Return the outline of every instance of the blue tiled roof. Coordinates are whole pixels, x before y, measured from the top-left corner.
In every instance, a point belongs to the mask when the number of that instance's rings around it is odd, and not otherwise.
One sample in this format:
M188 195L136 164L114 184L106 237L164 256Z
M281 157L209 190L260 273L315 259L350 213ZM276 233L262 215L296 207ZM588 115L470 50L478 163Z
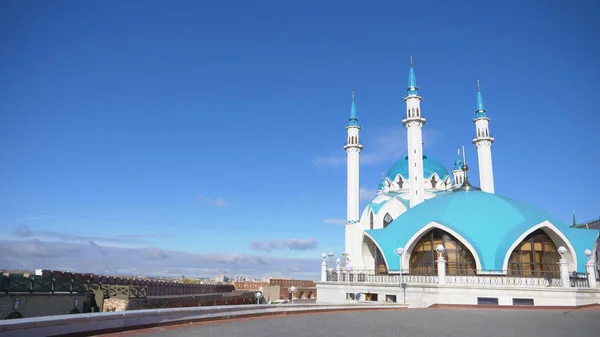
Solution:
M416 76L414 70L414 69L411 64L409 75L407 92L410 95L417 95L418 93L418 88L416 82Z
M486 115L486 109L485 109L483 100L482 95L480 90L478 90L477 95L477 103L476 118L488 117Z
M349 121L349 126L354 126L358 124L358 120L356 110L356 105L354 100L352 100L351 107L351 109Z
M454 170L461 170L461 169L463 165L463 160L461 156L460 157L460 153L455 160L454 165Z
M582 252L586 249L593 249L594 243L598 235L598 231L584 231L579 229L571 228L565 223L538 209L516 200L480 191L450 193L437 196L410 209L396 219L387 228L366 231L378 244L386 258L389 269L398 269L399 265L398 259L394 252L396 247L405 247L412 236L424 226L433 221L452 229L470 243L474 248L480 260L482 269L487 270L502 270L506 253L512 244L525 232L530 228L546 220L556 226L569 240L576 251L579 271L584 271L584 264L587 259Z
M444 181L449 175L447 169L437 160L431 157L423 155L423 168L424 178L428 179L436 172L440 178ZM391 181L396 181L396 175L399 174L405 179L409 179L408 160L408 156L396 161L387 172L386 177Z
M367 206L368 209L372 209L375 215L376 214L377 214L382 207L388 202L393 199L399 200L402 204L404 204L407 209L409 208L409 201L398 197L399 193L391 192L386 192L388 193L383 193L383 194L391 197L391 199L386 200L379 202L381 203L370 202Z

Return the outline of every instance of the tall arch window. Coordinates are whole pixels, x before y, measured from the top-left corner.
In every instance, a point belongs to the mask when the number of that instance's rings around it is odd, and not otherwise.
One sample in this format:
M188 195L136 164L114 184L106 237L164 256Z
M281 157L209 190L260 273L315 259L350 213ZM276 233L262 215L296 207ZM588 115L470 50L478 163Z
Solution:
M401 177L399 177L398 180L398 184L400 189L402 189L403 185L403 181Z
M476 265L475 260L471 252L457 239L448 233L440 229L435 228L426 233L420 240L412 251L410 256L409 267L410 274L437 275L437 254L436 247L441 244L445 247L445 251L443 255L446 261L446 274L451 275L473 275L476 271Z
M373 212L370 212L370 229L373 229L374 219L374 217Z
M439 182L435 179L435 175L433 176L432 177L431 182L432 188L436 188L437 182Z
M376 247L375 248L375 260L374 258L375 266L375 273L378 274L387 274L387 269L383 255L380 250Z
M559 277L560 273L558 264L560 257L556 246L547 234L543 230L538 229L526 237L513 251L509 259L508 270L509 275L544 277Z
M387 213L384 218L383 221L383 228L386 228L394 219L389 215L391 214Z

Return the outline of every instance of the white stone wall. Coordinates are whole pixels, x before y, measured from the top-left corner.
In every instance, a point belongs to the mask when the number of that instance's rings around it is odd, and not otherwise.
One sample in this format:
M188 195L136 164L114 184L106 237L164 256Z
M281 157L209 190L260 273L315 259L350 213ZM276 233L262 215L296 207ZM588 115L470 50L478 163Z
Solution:
M406 289L406 303L412 308L425 308L435 304L470 305L477 305L477 297L493 297L498 298L498 305L512 305L513 298L521 298L534 299L534 306L577 306L595 304L600 304L600 289L530 288L469 286L459 285L413 285L409 284ZM365 293L378 294L378 303L386 303L386 295L396 295L397 303L404 303L404 293L400 285L364 283L359 284L355 283L349 285L342 282L316 282L319 295L317 303L328 304L334 304L347 303L346 293L361 293L361 301L365 301Z
M485 192L494 193L494 186L493 171L491 151L491 146L494 140L490 135L488 126L489 120L488 118L475 118L476 132L476 136L473 141L477 148L480 183L480 188Z

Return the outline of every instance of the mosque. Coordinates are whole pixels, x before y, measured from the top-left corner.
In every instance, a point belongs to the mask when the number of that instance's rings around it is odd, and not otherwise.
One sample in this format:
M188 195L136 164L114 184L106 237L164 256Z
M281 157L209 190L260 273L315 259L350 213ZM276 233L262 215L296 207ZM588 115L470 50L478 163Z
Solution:
M490 131L490 122L478 80L477 85L477 105L473 117L475 135L472 141L477 150L477 168L479 172L479 188L469 181L465 152L459 150L451 172L442 163L423 152L422 131L426 124L420 105L421 99L411 56L405 101L406 109L402 122L407 131L407 155L397 160L382 177L376 195L360 213L359 177L361 144L355 99L353 91L345 150L347 154L347 217L345 227L345 253L333 263L333 253L322 255L321 281L318 285L321 302L336 302L352 299L369 300L395 302L402 283L404 300L422 306L436 303L477 304L481 298L488 299L492 285L513 286L511 291L497 293L496 304L514 303L514 296L524 296L536 305L572 305L600 303L597 278L600 273L597 263L600 259L598 231L571 227L545 212L516 199L495 194L492 158L492 146L495 140ZM560 289L583 287L588 292L593 289L590 299L581 301L582 296L549 294L546 289L554 286ZM470 285L473 281L489 291L481 296ZM461 288L445 296L450 283ZM520 285L526 286L528 293L519 293ZM426 287L435 287L434 296ZM456 295L465 290L472 294Z

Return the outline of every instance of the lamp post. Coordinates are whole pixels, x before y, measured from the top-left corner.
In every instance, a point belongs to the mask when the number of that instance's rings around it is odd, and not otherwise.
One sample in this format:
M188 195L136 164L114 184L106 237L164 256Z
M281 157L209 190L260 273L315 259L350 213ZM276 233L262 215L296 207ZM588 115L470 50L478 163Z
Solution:
M568 251L566 247L562 246L558 247L558 251L561 257L559 261L560 272L560 276L562 284L564 288L568 288L572 286L571 285L568 270L568 262L565 256L566 252Z
M403 288L403 302L406 303L406 283L402 282L402 256L404 253L404 248L400 247L399 247L395 249L395 253L398 255L399 259L399 285L402 290Z
M395 253L399 256L399 274L403 273L402 272L402 256L404 253L404 248L400 247L399 247L395 249Z
M445 260L443 254L445 251L445 247L441 244L440 244L435 248L438 253L437 265L438 269L438 284L445 284L446 282L446 267Z
M326 259L327 255L326 253L322 253L321 258L322 258L321 267L321 281L324 282L328 280L327 275Z
M297 290L298 289L294 286L292 286L288 289L292 296L291 297L291 302L293 305L294 301L294 294Z
M255 293L255 296L257 300L257 304L260 304L260 300L263 296L262 292L258 291L260 292Z
M347 299L350 300L350 273L352 269L352 266L348 264L347 263L346 268L347 274L346 272L347 284L348 288Z
M584 249L584 254L588 259L588 260L585 264L589 286L589 287L593 289L597 288L596 273L595 263L592 259L592 255L593 255L592 251L588 249Z
M344 266L343 264L344 268L348 263L349 265L349 254L346 252L345 251L342 255L344 258Z

